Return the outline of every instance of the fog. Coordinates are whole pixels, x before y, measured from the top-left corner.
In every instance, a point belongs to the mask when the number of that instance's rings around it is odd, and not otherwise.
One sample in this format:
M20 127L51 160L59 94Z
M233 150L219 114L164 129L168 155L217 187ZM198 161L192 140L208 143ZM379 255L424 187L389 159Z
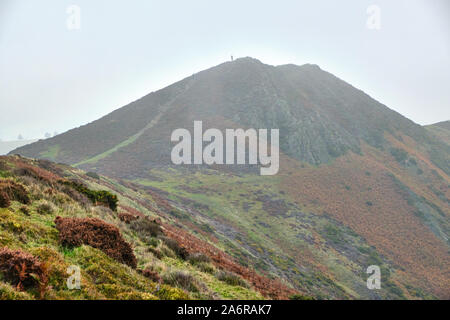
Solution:
M369 94L374 98L418 123L427 124L450 119L450 3L444 0L364 1L221 1L202 0L178 1L123 1L1 0L0 8L0 140L15 140L20 133L25 139L42 138L46 132L62 132L92 121L142 96L199 71L236 57L250 56L272 65L314 63Z

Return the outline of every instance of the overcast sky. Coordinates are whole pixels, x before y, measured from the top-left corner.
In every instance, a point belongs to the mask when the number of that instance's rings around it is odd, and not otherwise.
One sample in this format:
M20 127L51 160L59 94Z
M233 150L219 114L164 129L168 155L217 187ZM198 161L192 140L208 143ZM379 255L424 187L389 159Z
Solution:
M450 0L319 1L208 0L170 1L131 0L127 1L73 0L0 0L0 140L13 140L20 134L25 138L42 138L46 132L62 132L92 121L152 91L157 90L194 73L229 60L231 55L237 57L250 56L272 65L314 63L364 91L382 103L420 124L427 124L450 119ZM76 11L66 11L71 4L81 9L79 30L76 21ZM379 21L370 9L368 15L367 8L375 4L380 10ZM373 29L378 21L380 29Z

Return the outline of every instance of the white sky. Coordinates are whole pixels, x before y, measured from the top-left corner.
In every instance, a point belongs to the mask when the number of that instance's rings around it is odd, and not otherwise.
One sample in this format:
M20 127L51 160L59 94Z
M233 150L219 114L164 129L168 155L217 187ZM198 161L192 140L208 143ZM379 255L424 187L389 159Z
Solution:
M148 93L162 88L191 74L229 60L232 53L235 57L251 56L269 64L314 63L369 94L382 103L420 124L427 124L450 119L450 0L313 1L262 1L218 1L214 0L164 1L135 0L131 1L91 0L0 0L0 140L14 140L20 133L25 138L42 138L45 132L62 132L92 121ZM381 8L381 30L371 30L366 27L368 5L374 4ZM66 25L68 6L73 4L81 8L81 29L69 30Z

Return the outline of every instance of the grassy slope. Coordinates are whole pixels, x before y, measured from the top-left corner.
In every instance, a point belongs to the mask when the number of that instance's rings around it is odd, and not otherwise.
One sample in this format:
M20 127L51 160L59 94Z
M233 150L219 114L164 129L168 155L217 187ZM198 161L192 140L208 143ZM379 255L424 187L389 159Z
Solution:
M348 154L329 164L318 167L299 163L292 159L283 159L281 173L275 177L264 177L242 174L238 176L213 170L193 171L179 169L153 170L149 173L150 179L137 179L137 183L165 191L167 197L190 213L184 220L193 220L199 225L207 224L219 240L219 245L231 253L243 264L252 263L259 269L284 278L294 285L317 297L340 298L424 298L434 296L449 297L449 281L446 275L449 270L448 242L450 229L449 222L449 179L445 172L436 167L407 135L398 140L391 136L385 136L391 146L406 151L405 159L398 159L386 152L363 144L363 155ZM381 265L384 284L382 292L368 291L365 286L365 268L372 264Z
M411 291L416 292L412 287L419 288L442 297L450 297L448 275L450 258L448 253L449 223L449 178L407 143L397 142L397 146L409 152L408 159L399 163L392 157L387 157L383 152L369 147L364 147L364 156L350 155L337 160L330 166L293 171L284 181L285 190L299 202L311 207L320 207L319 213L330 215L359 234L383 256L395 263L397 269L391 278L407 293Z
M447 297L449 284L445 275L449 265L448 247L449 177L431 162L425 151L406 135L399 138L387 135L388 146L406 151L406 159L397 159L388 152L392 149L382 150L364 145L360 156L350 153L328 164L317 167L300 163L292 159L283 159L283 168L277 177L262 177L245 174L236 175L213 170L193 171L181 169L153 169L146 179L135 180L141 187L130 186L125 183L103 177L101 183L90 178L90 186L97 189L107 187L119 194L120 203L148 214L162 216L160 212L149 210L155 203L155 196L168 200L170 207L162 217L199 238L229 253L243 265L249 265L275 278L280 278L304 293L320 298L414 298ZM373 263L381 266L384 284L381 291L368 291L365 285L365 268Z
M106 208L83 204L73 200L47 183L30 178L17 176L13 173L14 169L21 166L24 160L10 157L0 159L4 170L0 170L0 179L11 180L24 184L32 200L31 204L25 206L28 211L27 215L23 211L24 206L14 200L9 208L0 208L0 248L5 246L11 249L19 249L31 253L49 266L50 286L44 297L48 299L183 299L189 298L200 299L220 298L229 299L263 299L262 295L253 289L229 284L217 279L214 273L220 269L208 263L208 268L197 266L180 258L159 239L148 240L119 220L116 213ZM100 251L88 246L82 246L74 249L62 248L58 242L58 233L53 222L56 216L85 217L95 217L118 226L126 240L131 243L138 260L138 269L134 270L113 260ZM192 274L195 289L187 290L183 288L176 288L177 284L163 285L157 290L157 284L142 276L137 270L149 268L158 272L163 278L178 270ZM3 280L0 274L0 299L34 299L38 297L38 293L34 288L22 293ZM65 167L64 175L83 180L93 187L112 190L107 186L114 187L108 179L99 180L91 179L80 172ZM81 290L68 290L65 284L68 277L66 270L69 265L80 265L82 276ZM124 195L119 195L120 204L134 206L141 209L143 214L156 217L155 213L130 199L136 193L120 185ZM158 258L148 250L149 246L162 255ZM44 205L51 208L45 213L38 209ZM140 200L144 202L152 202L151 198L145 200L142 194Z
M445 121L447 122L443 122L431 125L425 126L425 128L431 132L448 145L450 145L450 121Z
M359 236L330 217L316 214L316 210L296 205L289 196L282 190L280 178L274 178L272 182L257 176L244 175L240 177L232 176L218 175L213 172L198 172L192 175L185 172L176 172L152 171L152 176L162 178L153 180L138 180L143 185L151 186L169 192L169 198L175 203L185 203L190 209L191 216L184 218L193 220L199 225L208 225L219 239L220 246L230 252L243 264L251 264L277 277L282 276L295 286L317 297L324 298L398 298L403 296L394 283L389 283L393 289L388 288L377 293L370 292L365 286L365 268L373 262L383 266L384 270L393 273L394 268Z

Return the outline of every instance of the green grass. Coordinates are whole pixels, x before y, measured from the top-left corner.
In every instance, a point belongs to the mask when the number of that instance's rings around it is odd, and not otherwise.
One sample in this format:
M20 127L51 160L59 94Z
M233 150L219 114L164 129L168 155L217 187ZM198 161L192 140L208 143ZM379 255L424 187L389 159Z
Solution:
M93 163L95 163L107 157L120 149L129 145L136 141L144 132L154 126L157 121L158 121L160 116L158 116L154 119L146 126L138 132L132 136L110 149L102 153L90 158L86 159L75 164L73 165L76 167L86 164Z
M0 208L0 247L6 246L28 252L50 265L50 288L46 293L46 299L205 299L217 297L240 299L262 299L261 294L250 288L238 288L220 283L213 275L215 268L212 266L194 265L175 256L171 258L167 256L160 260L148 251L147 239L124 224L120 222L115 212L93 207L86 209L78 203L61 193L51 194L42 193L44 189L36 185L31 193L32 203L27 206L30 215L25 215L20 209L23 205L14 201L9 208ZM192 274L199 289L191 292L168 285L159 286L129 267L115 261L99 250L84 245L76 248L65 248L58 243L58 232L53 221L57 215L79 217L98 217L119 227L126 241L131 242L138 261L138 268L157 268L162 274L168 270L182 270ZM112 180L107 180L115 187L120 188L119 201L138 209L142 207L134 198L151 200L150 196L130 189ZM26 292L19 292L0 279L0 299L38 299L38 292L32 288ZM70 264L81 267L82 281L81 290L69 290L65 284L69 275L65 272ZM87 183L92 190L103 189L113 194L115 190L105 187L101 180ZM54 209L41 214L37 211L44 204L50 204ZM154 248L159 250L164 245L162 241L152 237ZM83 179L82 173L74 171L70 173L72 178ZM149 210L145 209L140 212L152 214Z
M55 145L50 147L49 148L47 151L43 152L40 153L40 156L47 159L54 160L56 159L58 155L60 150L60 146L59 145Z
M141 179L134 181L142 185L155 187L169 193L169 198L178 204L185 198L194 202L188 206L202 214L198 216L192 215L188 218L200 225L209 224L220 241L216 245L235 257L241 264L251 266L261 271L282 274L293 284L310 292L316 296L341 298L350 297L364 298L367 293L365 286L366 277L359 272L364 266L359 266L342 252L340 246L360 247L368 245L353 232L337 225L335 221L295 205L289 207L285 216L265 212L263 197L277 201L285 201L289 204L294 203L284 192L280 192L280 179L276 178L269 181L263 177L251 175L232 176L219 174L213 171L199 171L191 173L182 170L168 169L166 170L152 170L150 174L160 178L151 180ZM304 263L302 252L309 255L314 251L315 259L337 276L331 281L328 276L315 276L316 265ZM324 252L304 239L320 234L323 247L327 240L331 240L333 246L337 246L337 250ZM235 233L228 233L220 227L225 225L233 229ZM219 225L209 223L218 219L222 222ZM300 210L302 214L300 220L295 216ZM356 250L355 257L360 253ZM381 296L388 293L384 291Z
M163 198L167 197L175 207L167 219L157 213L157 204L150 194L143 190L133 190L113 179L104 177L85 180L83 172L68 169L67 174L72 178L82 180L92 190L104 190L117 195L119 203L136 209L149 216L162 218L167 223L175 223L232 256L241 264L273 277L287 279L288 283L317 298L367 298L365 267L367 263L379 264L395 276L395 269L390 267L366 242L352 231L336 222L319 208L305 207L291 199L282 187L280 178L267 179L263 177L251 175L224 175L212 170L207 171L187 172L180 169L152 170L151 175L161 179L133 181L142 185L160 189ZM156 270L161 276L179 270L191 274L197 290L188 290L186 297L197 299L221 298L226 299L262 299L261 294L250 288L219 280L216 276L219 269L208 262L195 263L184 260L158 238L145 236L118 220L117 213L96 207L86 209L73 201L64 202L60 195L52 196L43 194L41 190L37 190L29 207L30 217L20 212L20 204L13 202L12 211L5 209L0 210L0 244L32 251L44 247L52 251L61 267L74 264L80 265L86 278L86 292L67 292L62 283L55 280L55 291L49 294L62 298L93 299L103 297L112 299L127 298L147 299L181 297L180 289L167 287L163 293L152 293L154 283L133 270L110 259L100 251L87 247L67 249L58 245L58 235L53 222L55 216L98 217L119 227L124 239L131 243L138 261L138 268ZM37 207L44 201L54 202L56 211L43 215L37 213ZM380 298L395 295L398 289L382 289L379 293ZM207 234L214 236L218 241L211 241Z

